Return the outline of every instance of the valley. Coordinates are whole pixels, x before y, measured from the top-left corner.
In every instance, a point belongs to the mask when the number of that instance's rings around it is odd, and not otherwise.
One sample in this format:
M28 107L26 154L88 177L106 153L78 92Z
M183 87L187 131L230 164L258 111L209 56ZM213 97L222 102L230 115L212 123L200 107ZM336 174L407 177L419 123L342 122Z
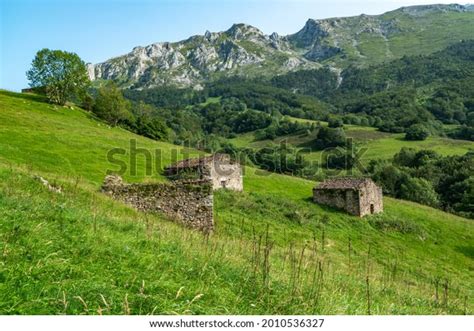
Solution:
M19 93L0 88L0 315L473 315L474 303L474 5L440 4L404 7L381 14L313 19L311 11L296 32L285 35L264 32L255 26L226 19L228 30L192 35L191 21L203 19L194 12L187 31L177 21L169 24L170 36L190 36L180 41L163 41L135 47L128 53L88 64L81 58L122 49L125 37L136 45L150 36L159 40L164 32L150 27L166 21L160 9L149 13L154 22L143 31L146 15L135 16L129 7L117 26L115 12L123 3L100 12L100 21L87 10L79 27L63 30L82 37L75 44L70 34L58 44L53 43L63 26L53 19L40 26L51 33L37 34L33 43L30 33L16 36L24 45L69 45L73 51L38 48L29 68L20 67L31 85ZM211 154L224 161L225 174L217 172ZM112 28L120 38L99 39ZM205 14L205 19L218 19L210 14L227 5L223 3ZM267 6L265 17L275 8Z

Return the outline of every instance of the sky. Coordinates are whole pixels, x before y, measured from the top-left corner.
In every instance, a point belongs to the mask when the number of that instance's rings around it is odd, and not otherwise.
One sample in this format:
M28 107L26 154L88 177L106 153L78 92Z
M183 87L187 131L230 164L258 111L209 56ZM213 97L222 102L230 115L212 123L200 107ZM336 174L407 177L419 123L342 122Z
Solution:
M276 32L282 35L294 33L301 29L309 17L315 19L366 14L378 14L404 6L435 3L450 3L454 1L425 0L265 0L21 0L0 0L0 88L17 91L28 86L25 73L29 68L36 52L43 48L58 49L76 52L85 62L96 63L102 62L112 57L128 53L134 46L143 46L156 42L181 40L197 34L204 34L207 29L212 32L225 30L235 23L246 23L254 26L268 34Z

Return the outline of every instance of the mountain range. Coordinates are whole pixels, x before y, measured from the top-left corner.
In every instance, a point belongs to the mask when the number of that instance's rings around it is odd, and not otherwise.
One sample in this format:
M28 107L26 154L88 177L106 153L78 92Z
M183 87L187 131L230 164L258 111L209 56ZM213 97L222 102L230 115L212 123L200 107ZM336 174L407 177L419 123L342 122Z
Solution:
M257 28L247 24L234 24L228 30L221 32L206 32L202 35L196 35L180 42L161 42L142 47L135 47L130 53L110 59L101 63L88 65L89 74L92 81L113 80L124 88L140 89L159 86L193 87L200 90L206 82L230 76L259 77L264 78L295 71L325 67L337 74L349 66L366 66L400 58L406 55L431 54L457 41L474 38L474 5L461 5L453 4L404 7L381 15L361 15L352 17L321 19L309 19L301 30L293 34L281 36L274 32L268 36Z

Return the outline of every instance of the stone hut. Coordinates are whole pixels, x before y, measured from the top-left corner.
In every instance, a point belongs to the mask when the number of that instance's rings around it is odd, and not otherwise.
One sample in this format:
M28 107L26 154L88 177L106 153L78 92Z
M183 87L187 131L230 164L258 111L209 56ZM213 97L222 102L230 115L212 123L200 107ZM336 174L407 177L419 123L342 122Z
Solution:
M353 215L361 217L370 214L374 214L383 212L383 198L382 189L375 184L370 178L338 178L324 181L313 189L313 198L314 202L342 209Z
M242 192L243 188L242 168L239 163L232 160L229 155L225 154L213 154L215 155L183 160L171 165L165 169L165 174L171 179L189 179L210 180L213 188L215 190L223 188Z

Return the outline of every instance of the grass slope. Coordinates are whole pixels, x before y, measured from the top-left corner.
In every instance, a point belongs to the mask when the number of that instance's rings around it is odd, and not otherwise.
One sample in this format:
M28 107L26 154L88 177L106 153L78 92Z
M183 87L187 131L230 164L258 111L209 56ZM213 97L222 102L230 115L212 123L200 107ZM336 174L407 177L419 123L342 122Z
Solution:
M146 139L117 128L108 128L80 110L51 106L33 97L0 91L0 313L5 314L241 314L367 314L468 314L473 312L473 262L474 228L471 221L412 203L386 198L384 215L360 219L329 208L318 206L310 201L312 182L292 177L265 173L246 167L244 193L217 191L215 198L216 232L208 238L167 221L160 215L140 213L101 194L98 190L109 164L104 155L108 149L116 147L128 149L130 139L136 139L139 147L161 150L167 163L173 150L179 147ZM49 191L34 178L36 173L63 187L63 194ZM164 180L159 173L147 178L141 170L137 175L125 174L129 181Z
M398 9L379 16L360 16L343 18L334 29L333 35L329 35L329 41L337 45L344 50L344 56L340 55L325 61L332 64L333 62L346 68L351 62L360 65L371 65L384 62L405 56L427 54L440 50L450 45L454 41L472 39L474 32L474 12L459 12L448 10L435 10L421 14L409 13L403 9ZM387 31L383 32L372 28L378 24L385 25Z

